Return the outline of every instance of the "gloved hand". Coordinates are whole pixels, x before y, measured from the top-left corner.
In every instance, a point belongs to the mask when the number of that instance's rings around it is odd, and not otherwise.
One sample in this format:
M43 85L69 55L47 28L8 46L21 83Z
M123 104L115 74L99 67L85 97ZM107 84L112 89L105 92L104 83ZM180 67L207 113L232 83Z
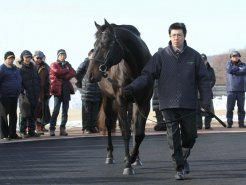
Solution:
M210 105L205 103L201 103L201 108L205 110L205 111L209 111Z
M134 102L133 93L133 88L129 85L128 85L124 87L123 86L122 91L126 98L129 102Z
M82 88L82 82L81 81L77 81L75 84L77 88Z
M233 68L232 66L231 73L231 74L235 74L239 71L239 67L235 66Z

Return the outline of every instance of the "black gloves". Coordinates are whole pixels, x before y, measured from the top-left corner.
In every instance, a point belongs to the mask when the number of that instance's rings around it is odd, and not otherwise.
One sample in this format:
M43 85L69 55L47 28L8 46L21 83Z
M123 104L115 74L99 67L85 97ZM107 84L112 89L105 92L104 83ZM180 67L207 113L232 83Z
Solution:
M210 105L205 103L202 103L201 106L201 108L205 110L205 111L209 111Z
M75 84L77 88L82 88L82 82L81 81L77 81Z
M236 66L234 66L233 68L232 66L231 73L232 74L236 74L239 70L240 69Z

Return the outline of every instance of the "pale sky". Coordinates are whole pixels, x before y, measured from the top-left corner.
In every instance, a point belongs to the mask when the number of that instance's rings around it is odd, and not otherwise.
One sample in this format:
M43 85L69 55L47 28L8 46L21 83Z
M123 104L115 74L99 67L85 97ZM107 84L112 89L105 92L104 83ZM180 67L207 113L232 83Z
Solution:
M42 50L47 57L48 64L55 61L57 50L61 48L67 50L68 60L76 70L78 66L87 56L88 51L92 48L95 40L94 35L96 28L93 21L96 21L99 25L104 24L104 17L109 23L122 24L131 24L138 28L142 38L146 43L153 55L159 48L167 46L169 40L168 31L168 27L175 22L182 22L186 24L187 30L187 35L186 39L189 46L201 53L212 55L228 52L232 49L244 49L246 46L246 0L240 0L229 1L221 0L205 0L203 1L195 0L131 0L50 0L10 0L6 1L0 1L0 21L1 25L0 38L0 58L3 60L4 53L9 50L13 51L18 57L23 50L28 49L33 53L36 50Z

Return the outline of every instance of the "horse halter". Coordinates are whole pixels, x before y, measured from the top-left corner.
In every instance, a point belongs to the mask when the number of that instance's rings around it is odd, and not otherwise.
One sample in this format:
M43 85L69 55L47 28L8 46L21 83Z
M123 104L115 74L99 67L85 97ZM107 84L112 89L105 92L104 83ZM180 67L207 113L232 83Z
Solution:
M115 45L116 44L118 44L122 51L124 52L124 51L123 47L118 38L115 32L114 33L114 39L110 45L110 47L108 51L104 60L94 59L94 60L99 62L103 64L99 65L99 70L103 75L104 78L108 77L107 76L108 67L107 66L108 57L112 49Z

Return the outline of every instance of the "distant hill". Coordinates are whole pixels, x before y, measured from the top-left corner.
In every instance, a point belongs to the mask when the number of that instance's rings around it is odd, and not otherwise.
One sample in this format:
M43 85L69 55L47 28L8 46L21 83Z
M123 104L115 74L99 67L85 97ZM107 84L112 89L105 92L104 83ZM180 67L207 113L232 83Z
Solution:
M230 51L227 53L220 54L218 55L208 56L208 60L211 66L214 68L216 77L216 85L225 85L226 83L226 73L225 66L227 62L228 61L230 60L229 55L230 55ZM246 48L244 49L238 50L236 50L240 52L241 56L241 60L242 62L246 62Z

